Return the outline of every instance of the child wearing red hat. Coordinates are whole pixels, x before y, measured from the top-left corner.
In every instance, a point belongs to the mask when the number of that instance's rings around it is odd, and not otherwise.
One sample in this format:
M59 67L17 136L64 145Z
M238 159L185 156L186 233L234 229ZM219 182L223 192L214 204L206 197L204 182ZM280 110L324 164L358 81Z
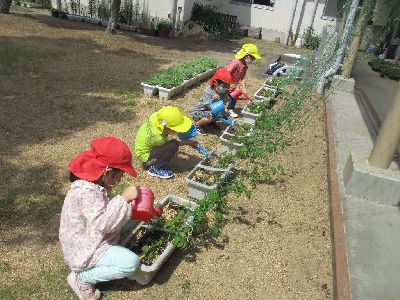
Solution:
M119 183L125 172L134 177L137 175L132 165L132 158L131 151L125 143L115 137L104 137L91 141L91 148L81 153L69 164L71 187L67 194L62 208L59 235L61 246L66 261L71 271L67 279L68 283L80 299L91 300L100 299L100 292L93 287L98 282L124 278L135 279L140 272L140 260L136 254L124 247L117 245L119 240L122 227L130 220L132 214L131 201L138 196L137 187L131 186L125 189L123 193L110 200L108 196L114 186Z
M209 124L218 127L215 122L217 122L213 115L211 109L210 104L217 101L222 100L226 107L229 101L228 91L229 85L232 81L232 76L230 72L223 68L219 68L214 74L211 78L209 82L209 86L204 90L202 98L200 100L192 111L191 114L199 133L204 133L204 127L202 126ZM229 116L229 112L225 111L225 116Z

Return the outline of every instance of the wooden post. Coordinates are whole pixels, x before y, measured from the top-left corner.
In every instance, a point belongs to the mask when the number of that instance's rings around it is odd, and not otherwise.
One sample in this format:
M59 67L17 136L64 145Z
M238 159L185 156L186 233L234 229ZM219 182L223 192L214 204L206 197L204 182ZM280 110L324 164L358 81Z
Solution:
M400 83L399 85L395 97L392 103L391 108L388 112L381 127L378 135L368 160L371 165L379 168L386 169L388 168L392 160L400 141Z

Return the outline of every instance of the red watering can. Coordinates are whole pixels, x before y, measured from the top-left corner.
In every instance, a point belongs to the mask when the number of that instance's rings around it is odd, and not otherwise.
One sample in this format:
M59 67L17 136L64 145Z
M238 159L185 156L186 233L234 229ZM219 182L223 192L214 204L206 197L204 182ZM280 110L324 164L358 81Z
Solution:
M147 222L151 220L153 217L161 215L161 210L158 208L154 208L154 194L150 188L144 187L138 187L138 197L131 202L132 212L132 218L135 220Z
M254 99L250 97L245 93L241 90L239 86L237 86L232 90L230 92L230 96L235 100L253 101ZM240 97L243 96L245 97Z

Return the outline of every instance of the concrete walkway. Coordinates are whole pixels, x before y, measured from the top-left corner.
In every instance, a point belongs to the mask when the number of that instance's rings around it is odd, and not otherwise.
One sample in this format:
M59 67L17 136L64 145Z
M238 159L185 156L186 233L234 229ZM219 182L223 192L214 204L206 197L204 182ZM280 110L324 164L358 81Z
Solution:
M383 121L385 116L387 112L390 108L391 103L397 90L399 82L392 80L387 77L381 78L379 73L373 71L370 66L368 66L366 61L359 61L355 66L353 76L356 82L355 87L363 92L363 96L364 100L368 100L372 106L378 117L380 121Z
M387 205L376 202L354 197L346 194L343 181L343 171L351 150L368 157L376 137L376 121L369 105L365 101L362 96L367 94L371 105L376 110L375 117L383 118L390 107L398 82L382 79L375 73L370 71L366 62L356 66L355 72L356 86L356 93L352 94L340 92L333 93L329 103L331 114L331 124L333 131L333 139L336 158L339 190L338 197L342 206L344 222L344 236L346 248L351 299L400 299L400 233L400 214L399 207ZM348 294L339 287L336 296L340 299L345 299Z

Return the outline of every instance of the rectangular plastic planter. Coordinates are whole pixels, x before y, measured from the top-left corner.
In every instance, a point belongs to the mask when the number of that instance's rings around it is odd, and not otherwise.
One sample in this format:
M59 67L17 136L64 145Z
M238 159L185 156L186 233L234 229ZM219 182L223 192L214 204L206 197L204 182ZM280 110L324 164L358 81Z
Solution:
M257 118L261 116L261 113L253 113L248 110L249 106L253 104L251 103L261 103L266 106L273 100L271 99L269 99L265 101L250 102L243 108L241 112L242 116L243 123L254 124Z
M135 32L134 31L136 30L136 26L129 25L123 24L119 24L120 29L127 31Z
M272 87L267 85L263 85L255 94L254 97L256 101L269 101L274 98L275 98L276 94L276 89ZM265 97L260 95L260 92L263 90L271 90L273 91L273 95L270 97Z
M142 271L136 280L140 285L146 285L153 279L156 274L172 253L176 247L170 241L164 250L158 258L150 265L141 264L141 271ZM190 210L194 210L197 206L196 202L191 201L178 197L174 195L169 195L154 206L161 208L172 202L182 206L188 207ZM140 222L133 230L129 236L123 240L122 245L126 246L133 236L139 229L149 227L145 222ZM187 221L188 225L193 222L193 216L190 216Z
M181 93L184 89L185 85L185 83L182 83L182 84L176 87L169 89L161 87L158 87L159 98L162 99L167 100L176 95L177 94Z
M260 114L253 113L247 110L249 104L243 108L241 113L242 115L243 122L251 124L255 124L256 119L262 115Z
M217 188L217 184L211 185L211 186L200 183L192 179L195 173L198 169L202 169L213 172L220 172L222 173L221 178L223 181L231 170L232 167L228 168L228 169L223 171L219 170L215 170L214 168L210 168L199 164L197 164L194 168L185 178L185 180L188 186L188 192L189 196L195 199L200 200L204 199L205 195L210 191L216 188Z
M141 84L143 87L144 94L147 96L155 96L157 95L159 91L157 86L150 85L142 82Z
M222 144L221 148L221 152L225 152L232 153L232 154L236 153L238 149L240 149L243 145L243 143L241 143L231 142L230 139L234 137L234 135L227 132L228 128L231 128L229 127L231 126L227 127L220 137L221 144Z
M187 88L208 78L214 73L215 69L211 69L203 73L197 75L190 79L185 81L180 85L176 87L169 89L161 87L158 87L159 91L159 98L167 100L176 95L182 92Z
M76 21L81 22L84 18L80 16L71 14L67 14L68 20Z
M217 158L224 154L224 153L229 154L229 153L217 151L218 150L214 150L210 153L208 158L205 158L201 161L200 161L198 165L199 165L205 169L210 170L227 172L231 170L232 169L232 165L229 166L224 168L215 167L208 165L211 159Z

